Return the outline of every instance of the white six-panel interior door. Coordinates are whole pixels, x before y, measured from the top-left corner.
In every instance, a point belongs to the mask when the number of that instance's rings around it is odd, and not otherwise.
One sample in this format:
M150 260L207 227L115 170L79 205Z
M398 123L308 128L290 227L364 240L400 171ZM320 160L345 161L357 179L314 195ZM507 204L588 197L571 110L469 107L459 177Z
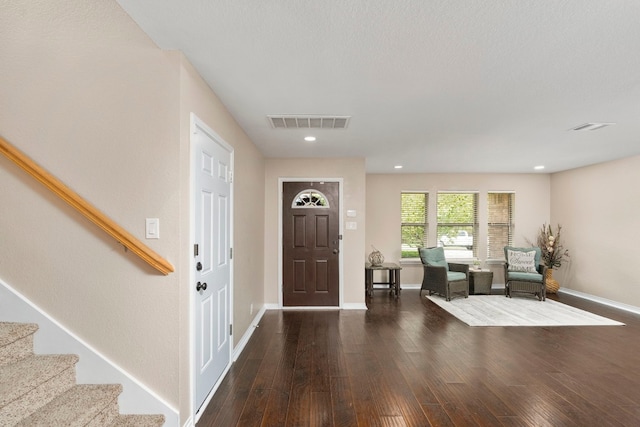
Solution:
M195 216L194 220L193 276L192 291L195 296L194 312L195 366L195 410L198 411L228 368L231 360L231 299L232 295L230 250L231 246L231 169L232 153L230 147L202 123L194 118L193 122L192 147L193 196Z

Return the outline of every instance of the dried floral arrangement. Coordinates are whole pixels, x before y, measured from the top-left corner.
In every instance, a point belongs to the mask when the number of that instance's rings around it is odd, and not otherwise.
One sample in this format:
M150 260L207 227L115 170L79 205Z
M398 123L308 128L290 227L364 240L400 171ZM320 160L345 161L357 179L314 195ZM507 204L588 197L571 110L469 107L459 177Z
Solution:
M568 249L564 248L561 242L561 233L562 227L558 225L555 232L552 229L551 225L544 224L539 231L536 242L542 253L542 259L548 268L560 267L565 259L569 257Z

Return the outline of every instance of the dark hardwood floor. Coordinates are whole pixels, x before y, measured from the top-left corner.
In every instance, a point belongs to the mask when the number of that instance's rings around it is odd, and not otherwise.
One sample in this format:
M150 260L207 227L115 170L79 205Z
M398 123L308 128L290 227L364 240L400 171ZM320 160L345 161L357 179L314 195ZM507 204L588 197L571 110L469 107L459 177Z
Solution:
M630 426L640 426L640 316L563 294L550 298L623 322L626 326L562 327L469 327L423 297L419 298L417 290L403 290L398 301L381 291L367 299L368 311L267 311L250 341L218 390L199 421L197 427L224 426Z

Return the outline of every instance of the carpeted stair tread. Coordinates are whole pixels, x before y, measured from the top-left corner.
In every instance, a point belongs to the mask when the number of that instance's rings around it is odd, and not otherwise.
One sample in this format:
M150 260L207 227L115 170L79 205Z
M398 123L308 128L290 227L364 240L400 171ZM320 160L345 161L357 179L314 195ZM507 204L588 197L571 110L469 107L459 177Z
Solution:
M76 383L75 366L69 368L42 384L35 388L30 390L6 405L0 408L0 426L12 426L22 419L30 415L49 402L61 393L73 387Z
M19 422L16 426L26 427L47 426L64 426L71 427L93 425L111 425L117 416L117 399L122 390L122 386L118 384L95 385L87 384L81 384L73 387L50 402L35 413ZM109 417L105 417L103 413L114 413Z
M32 334L38 330L38 324L26 323L0 322L0 347L10 344L22 338Z
M43 384L76 364L78 360L78 356L74 355L34 355L4 366L0 366L0 408L1 408L23 395Z
M121 415L108 427L154 427L163 426L166 418L162 415Z
M79 359L77 355L38 355L33 353L34 335L39 328L37 324L5 322L0 322L0 426L34 426L133 427L150 427L163 426L166 418L162 415L120 415L118 404L118 397L122 391L122 384L95 385L76 385L76 370L75 366Z
M38 329L38 324L28 324L4 322L0 322L0 366L11 363L33 354L33 335Z

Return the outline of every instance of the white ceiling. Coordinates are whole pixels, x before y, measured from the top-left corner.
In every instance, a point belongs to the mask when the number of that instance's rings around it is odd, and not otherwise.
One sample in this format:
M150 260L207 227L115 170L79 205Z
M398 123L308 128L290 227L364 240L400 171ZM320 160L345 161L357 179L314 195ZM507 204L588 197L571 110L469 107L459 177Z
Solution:
M182 50L266 157L365 157L368 173L397 173L393 165L403 165L401 172L532 172L535 165L546 165L543 174L640 154L640 3L636 0L458 0L118 0L119 4L161 48ZM351 115L347 130L272 129L267 115ZM580 132L569 130L586 122L617 122L601 130ZM303 142L304 135L316 135L316 143Z

